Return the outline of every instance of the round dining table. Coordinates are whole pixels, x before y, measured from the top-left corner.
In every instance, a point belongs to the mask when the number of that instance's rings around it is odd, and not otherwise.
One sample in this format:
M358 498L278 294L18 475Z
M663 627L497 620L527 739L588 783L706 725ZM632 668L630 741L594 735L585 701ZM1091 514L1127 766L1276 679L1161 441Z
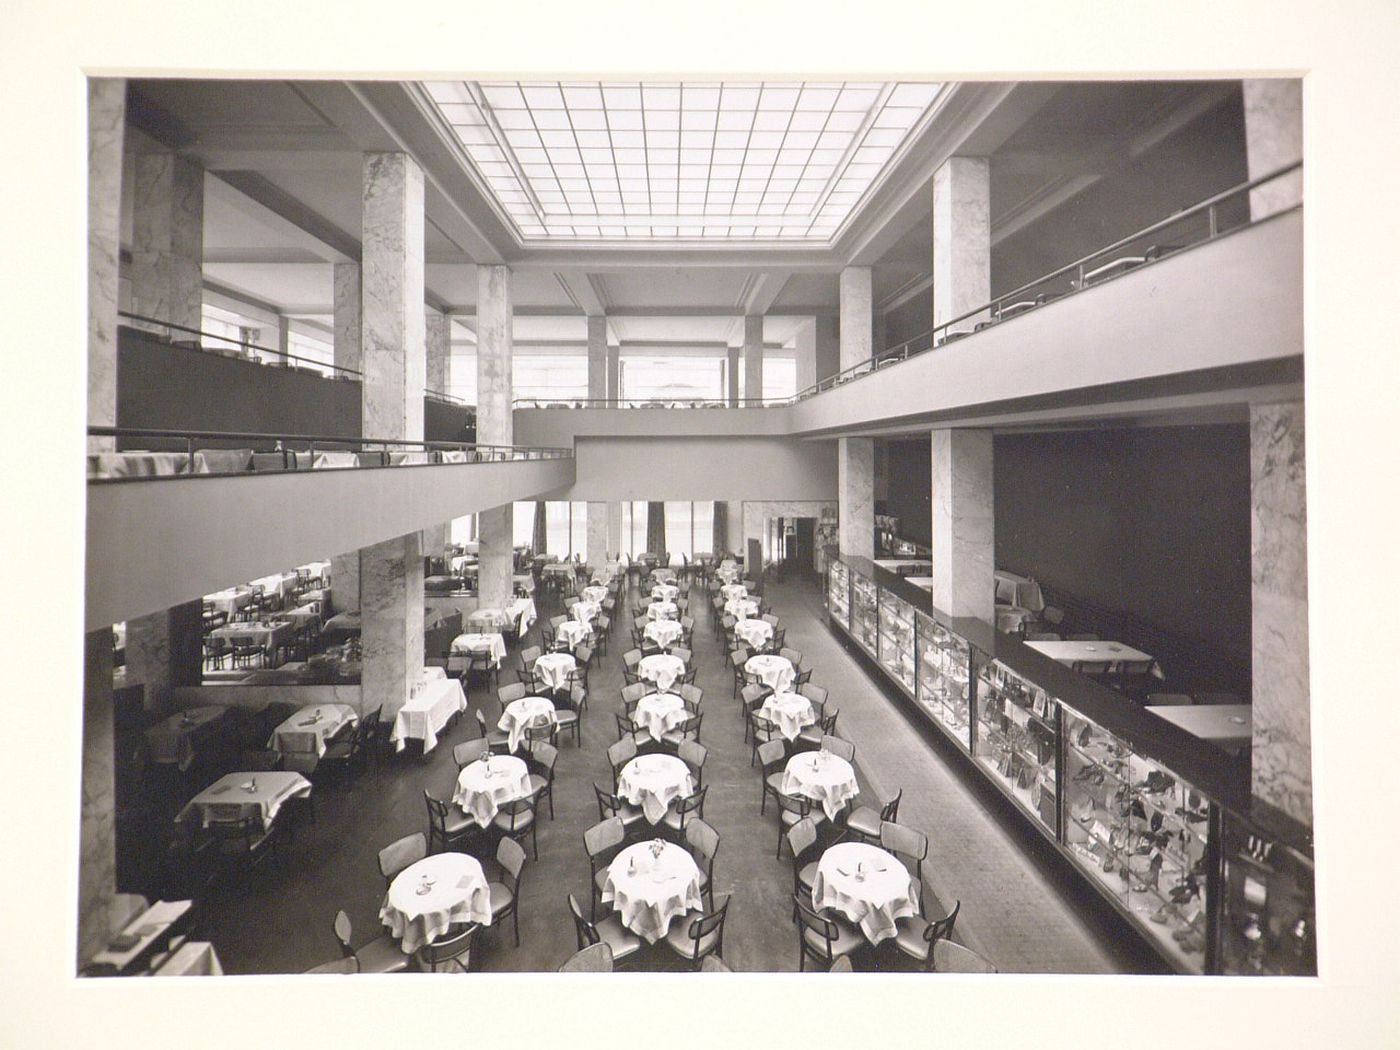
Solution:
M498 728L508 734L510 752L518 750L526 728L546 725L555 719L555 708L553 703L548 697L534 696L527 696L514 701L506 705L498 722Z
M602 902L612 904L624 926L650 944L665 937L673 920L689 912L703 909L699 868L688 851L676 844L655 840L635 844L620 851L609 866L601 897Z
M720 592L726 601L733 600L741 600L748 597L748 590L746 586L741 583L729 583L724 585L720 588Z
M669 653L659 653L643 657L638 664L638 673L640 677L657 685L661 691L667 691L685 672L685 664L679 657Z
M668 648L680 638L683 632L681 624L675 620L653 620L648 622L643 631L643 636L652 641L663 648Z
M633 725L646 730L653 740L660 741L664 733L675 728L687 719L689 715L682 698L677 694L665 692L647 694L639 700L632 716Z
M379 913L381 921L400 942L403 951L410 954L440 937L454 925L467 923L490 924L491 916L489 886L481 865L474 857L461 853L439 853L415 862L397 875L389 887Z
M653 586L651 594L653 599L659 601L674 601L679 595L679 590L678 586L674 584L658 583Z
M576 670L576 661L572 655L565 653L546 653L536 660L533 669L535 676L548 688L553 691L562 690L568 683L569 675Z
M590 625L585 621L569 620L560 624L556 631L556 638L565 644L571 651L579 644L591 638L592 632Z
M759 710L759 715L776 725L780 734L788 741L795 740L803 728L815 724L816 716L809 699L799 694L790 692L768 694Z
M605 586L591 584L583 588L580 592L580 596L584 601L598 603L600 604L607 597L607 590Z
M570 610L574 620L584 624L591 623L594 618L598 616L601 610L601 606L598 602L590 600L582 600L572 604Z
M728 599L724 605L724 611L738 619L744 619L755 617L759 614L759 606L757 602L749 598Z
M818 803L828 820L834 820L845 805L860 793L854 769L850 763L839 756L822 751L812 752L808 751L793 756L786 765L780 785L781 792L786 795L802 796Z
M734 628L735 637L743 641L754 648L760 648L765 645L773 638L774 630L773 625L762 619L744 618L736 621Z
M676 571L668 567L658 567L653 570L651 574L651 578L654 584L674 584L677 579Z
M776 692L782 692L788 690L794 681L796 673L791 661L785 657L775 654L759 654L749 658L745 663L744 669L747 674L758 679L762 684Z
M479 826L486 828L495 817L501 804L523 798L530 794L529 772L525 761L512 755L489 755L462 768L457 781L452 801L476 821Z
M663 754L640 755L623 766L618 778L617 793L631 804L640 806L647 821L654 825L661 821L671 803L677 799L690 796L694 790L693 780L687 764L676 756Z
M660 601L649 604L645 613L650 620L669 619L677 619L679 614L678 606L675 602L667 601Z
M812 904L815 909L834 908L858 925L872 945L897 935L896 919L917 915L918 894L908 870L894 855L869 843L845 842L830 846L819 860L812 890Z

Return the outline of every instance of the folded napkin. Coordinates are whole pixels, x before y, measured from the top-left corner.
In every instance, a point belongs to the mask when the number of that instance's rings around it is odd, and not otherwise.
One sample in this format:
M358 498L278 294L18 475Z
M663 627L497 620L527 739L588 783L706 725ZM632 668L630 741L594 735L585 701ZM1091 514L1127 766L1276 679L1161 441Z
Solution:
M212 790L210 793L211 796L220 796L232 790L231 785L225 784L216 789Z
M109 949L119 952L124 952L129 951L137 946L143 938L135 932L125 932L112 939Z
M314 725L320 720L319 716L299 721L296 725L304 727Z

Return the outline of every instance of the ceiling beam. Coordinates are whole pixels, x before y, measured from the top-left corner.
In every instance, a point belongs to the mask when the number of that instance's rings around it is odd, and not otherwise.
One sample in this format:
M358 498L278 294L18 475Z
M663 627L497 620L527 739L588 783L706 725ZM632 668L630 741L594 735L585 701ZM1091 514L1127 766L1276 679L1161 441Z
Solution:
M746 283L746 287L739 300L739 306L745 316L761 316L767 314L792 276L792 271L772 270L755 274L754 279Z
M258 171L221 171L217 176L235 189L335 251L342 257L340 261L361 261L361 247L358 240L274 184Z

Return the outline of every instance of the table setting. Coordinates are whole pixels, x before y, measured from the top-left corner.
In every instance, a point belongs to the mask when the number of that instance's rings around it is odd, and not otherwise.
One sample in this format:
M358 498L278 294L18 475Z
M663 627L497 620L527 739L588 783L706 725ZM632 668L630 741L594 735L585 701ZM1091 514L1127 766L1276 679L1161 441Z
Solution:
M679 640L684 630L677 620L652 620L647 623L643 630L643 637L653 642L663 649L668 649Z
M499 669L503 658L507 655L507 648L503 636L498 632L475 632L462 634L454 638L449 648L449 670L458 671L465 671L470 657L474 655L488 654L493 668Z
M601 607L601 602L607 597L607 590L605 586L595 585L591 584L584 587L580 592L580 596L584 601L598 603Z
M780 785L780 791L784 794L804 797L819 803L828 820L834 820L845 805L859 793L855 772L851 764L839 756L823 750L815 752L803 752L792 757L787 763Z
M749 676L757 678L762 684L776 692L783 692L789 689L795 678L796 672L791 662L785 657L775 654L759 654L749 658L745 663L744 670Z
M773 626L765 620L752 618L744 618L736 621L734 629L734 636L754 648L761 648L770 642L773 637L774 631Z
M568 653L545 653L535 661L533 672L537 681L552 692L557 692L568 687L571 675L577 668L575 657Z
M525 735L526 728L547 725L555 719L555 706L549 698L540 696L527 696L514 701L506 705L498 722L498 728L509 735L508 747L511 752L517 751Z
M264 830L270 827L282 805L289 797L311 794L312 784L301 773L286 771L260 771L256 772L233 772L225 775L195 796L177 815L176 821L198 819L204 828L215 822L234 822L256 816L261 820Z
M500 804L523 798L530 794L529 774L526 762L513 755L488 755L465 766L459 774L452 801L475 820L480 827L487 827L499 811Z
M699 869L689 852L676 844L657 839L635 844L620 851L609 866L601 895L602 903L612 904L624 926L651 945L666 935L672 921L688 912L703 910Z
M660 601L674 601L679 595L679 588L676 584L658 583L653 586L651 593L653 599Z
M819 860L812 890L812 904L815 909L834 908L858 925L870 943L877 944L897 934L896 919L917 916L917 891L913 888L910 873L897 858L885 850L867 843L846 842L834 845L827 849Z
M674 729L688 718L689 714L681 697L677 694L665 692L647 694L639 700L632 716L633 725L646 730L653 740L660 741L664 733Z
M599 614L601 610L600 604L596 601L584 600L572 604L570 611L575 621L586 624L592 622Z
M393 936L400 939L402 951L410 954L440 937L455 925L469 923L489 925L491 921L490 894L488 883L479 861L465 853L439 853L415 862L396 876L389 887L379 913L380 919Z
M647 606L646 614L649 620L668 619L677 619L679 614L677 603L666 601L661 602L653 602Z
M561 624L556 630L556 639L564 644L571 651L575 649L577 645L592 638L592 629L587 621L569 620Z
M790 742L796 739L803 728L815 724L816 717L809 699L799 694L788 692L772 693L766 697L758 713L776 726L782 737Z
M174 764L182 771L187 770L196 757L200 740L215 731L217 722L229 709L222 705L208 705L187 709L172 715L146 730L144 735L148 756L152 762L160 764Z
M329 740L335 737L344 727L357 725L358 715L351 705L331 703L303 707L274 728L268 743L268 748L285 756L297 754L313 756L318 759L324 755Z
M669 653L659 653L643 657L638 664L638 674L642 679L655 683L662 692L667 691L685 672L685 663L678 657Z
M650 754L636 757L623 766L619 774L617 788L618 794L632 804L640 806L647 821L654 825L661 821L671 803L680 798L687 797L694 792L693 780L688 766L679 757L663 754Z
M411 686L409 698L396 714L390 738L397 750L403 750L408 739L420 739L425 754L436 746L438 733L453 715L467 709L467 700L460 681L444 677L431 679L423 678Z

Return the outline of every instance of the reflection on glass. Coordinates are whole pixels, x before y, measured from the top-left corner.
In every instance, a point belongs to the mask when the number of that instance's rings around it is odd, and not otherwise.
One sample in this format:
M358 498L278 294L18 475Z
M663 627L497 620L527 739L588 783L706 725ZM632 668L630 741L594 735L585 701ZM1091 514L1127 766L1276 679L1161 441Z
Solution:
M919 657L918 668L917 699L965 749L970 749L969 688L971 650L967 642L925 614L919 613L917 619Z

